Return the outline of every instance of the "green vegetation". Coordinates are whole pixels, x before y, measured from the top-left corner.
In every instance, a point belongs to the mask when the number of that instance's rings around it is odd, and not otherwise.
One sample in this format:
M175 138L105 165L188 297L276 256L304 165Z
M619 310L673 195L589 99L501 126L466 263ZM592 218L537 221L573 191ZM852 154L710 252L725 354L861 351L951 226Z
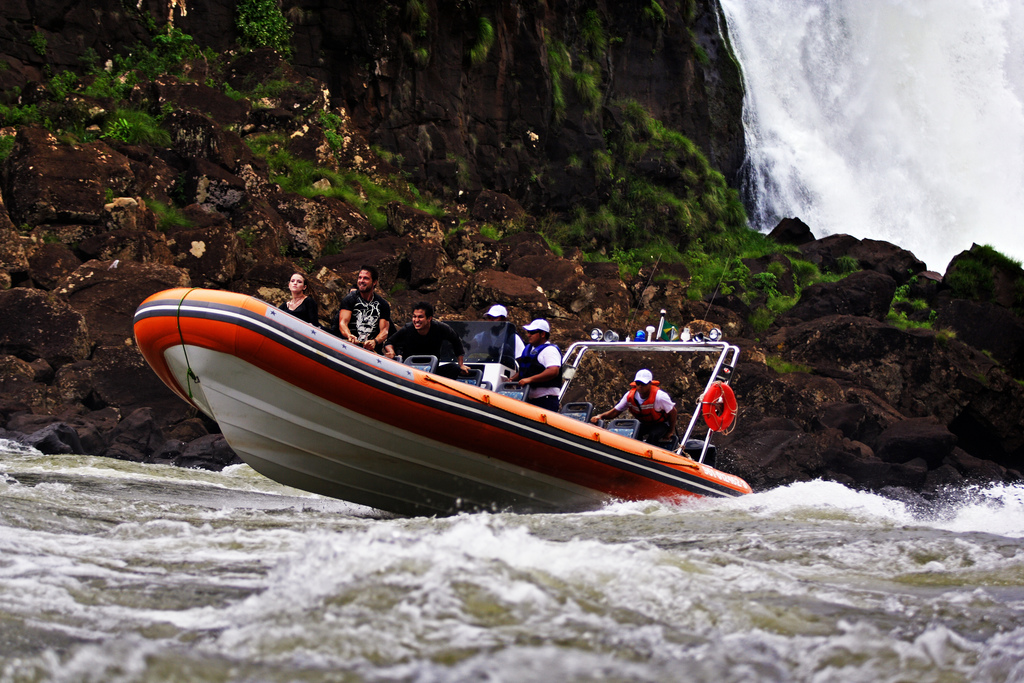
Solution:
M566 114L567 104L563 87L563 81L572 77L572 68L571 57L567 48L560 40L547 40L547 51L549 74L551 82L552 106L555 121L561 121Z
M186 228L194 226L193 222L179 209L172 205L168 205L155 200L150 199L145 201L146 206L156 214L157 218L157 229L163 233L176 228Z
M240 0L236 7L236 25L240 34L240 42L244 47L251 48L268 47L285 56L290 56L292 31L291 25L283 14L276 0Z
M159 120L145 111L130 109L121 109L113 116L108 118L103 128L102 138L115 140L134 145L150 145L158 147L171 147L171 138L169 133L160 127Z
M47 40L44 34L39 31L35 31L28 39L28 43L39 56L44 57L46 56L47 48L48 47Z
M254 152L268 161L271 175L271 181L280 184L283 190L309 197L320 195L334 197L351 204L363 213L376 230L383 230L387 224L386 205L392 202L399 202L410 205L439 217L444 215L444 210L435 204L420 201L413 190L407 187L400 178L375 179L363 173L348 170L334 171L290 155L285 149L285 139L282 134L272 133L252 136L246 140ZM326 178L330 186L322 189L314 187L315 183ZM329 143L333 137L328 135Z
M909 298L910 282L898 287L894 295L889 313L887 314L886 321L890 324L901 329L922 328L931 329L937 316L937 311L930 310L925 300L918 298L913 299ZM926 317L920 314L928 310Z
M489 19L485 17L481 17L478 23L477 40L469 52L470 63L473 67L477 67L485 62L495 39L494 29Z
M995 293L997 276L1010 283L1012 290L1012 308L1019 315L1024 315L1024 272L1020 262L1002 254L989 245L976 246L956 259L946 279L955 297L983 301L990 301Z
M425 4L422 0L408 0L406 7L406 14L411 24L420 32L425 34L429 21L429 12Z
M766 356L766 363L771 369L780 374L785 374L797 372L810 374L814 369L807 365L786 361L777 356Z
M644 20L656 26L664 26L667 22L667 16L661 4L655 0L650 0L650 3L642 10L641 14Z
M726 233L747 232L745 212L735 190L729 189L723 176L712 168L706 158L692 142L684 136L665 127L635 101L620 103L624 116L622 130L606 132L608 154L594 155L596 178L608 178L608 201L594 213L580 209L569 223L550 225L552 239L568 246L577 246L586 251L605 252L614 245L623 250L669 246L681 252L693 243L701 242L715 251L729 242L721 239ZM645 158L660 158L667 164L675 165L684 181L671 187L661 185L636 172L635 165Z
M7 159L13 149L15 142L15 136L11 135L2 135L0 138L0 164Z

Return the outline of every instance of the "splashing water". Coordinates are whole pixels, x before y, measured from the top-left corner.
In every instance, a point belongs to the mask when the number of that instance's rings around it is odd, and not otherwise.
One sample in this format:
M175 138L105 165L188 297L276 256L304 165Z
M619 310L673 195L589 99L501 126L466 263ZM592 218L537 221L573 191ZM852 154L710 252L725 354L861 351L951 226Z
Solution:
M953 256L975 243L988 244L1016 259L1024 259L1024 231L1020 226L1024 203L1024 5L1010 0L788 0L722 0L733 45L742 66L746 89L744 116L748 154L744 194L752 207L751 224L762 232L772 229L782 217L800 217L817 237L837 233L889 241L912 251L932 269L942 271Z
M0 681L467 681L865 681L1010 681L1024 678L1024 489L1007 485L952 491L940 501L899 501L825 482L800 483L736 499L620 503L586 514L542 515L485 514L403 519L283 487L240 465L218 473L81 456L50 456L0 441Z

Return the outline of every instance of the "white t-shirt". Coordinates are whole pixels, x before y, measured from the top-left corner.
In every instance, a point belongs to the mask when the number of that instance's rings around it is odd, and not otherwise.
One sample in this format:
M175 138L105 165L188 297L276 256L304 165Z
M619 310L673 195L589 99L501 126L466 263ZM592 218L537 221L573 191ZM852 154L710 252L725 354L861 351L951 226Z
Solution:
M562 361L560 353L555 346L551 345L542 349L537 358L538 362L546 368L554 366L560 366ZM560 387L535 387L531 384L528 388L527 398L537 398L547 396L557 396L560 392Z
M674 403L669 395L665 391L655 388L656 392L654 406L657 411L667 414L675 407ZM627 401L629 393L628 390L614 407L617 411L621 412L628 409ZM641 405L644 401L638 391L635 398Z

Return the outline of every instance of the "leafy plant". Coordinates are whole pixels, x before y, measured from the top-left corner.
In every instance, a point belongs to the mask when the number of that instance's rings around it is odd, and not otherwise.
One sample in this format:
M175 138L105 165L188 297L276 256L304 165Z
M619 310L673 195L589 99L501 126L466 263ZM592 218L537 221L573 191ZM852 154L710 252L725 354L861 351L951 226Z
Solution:
M642 17L647 21L656 26L664 26L667 22L667 16L662 6L655 0L651 0L641 13Z
M47 40L45 36L42 32L37 30L29 37L27 42L39 56L44 57L46 56L47 48Z
M490 50L493 45L495 37L493 25L487 17L481 17L478 22L477 38L476 42L470 50L469 55L471 65L475 67L485 62Z
M282 12L276 0L240 0L236 7L236 25L240 34L240 43L247 48L269 47L286 56L290 56L291 50L292 27Z
M104 126L104 131L101 137L135 145L150 145L160 147L171 147L171 135L160 126L160 122L147 112L133 109L122 109L117 112L115 116L109 118Z
M429 12L425 4L422 0L408 0L406 7L406 14L410 21L417 30L421 32L425 32L429 22Z
M560 40L550 40L547 44L547 51L549 75L551 82L552 108L555 120L559 121L563 119L567 108L567 104L563 87L563 80L572 76L571 58L567 48Z
M146 206L156 214L157 218L157 230L164 232L172 229L193 227L194 223L178 208L172 205L165 204L156 200L150 199L145 201Z
M602 58L606 53L608 46L608 40L598 12L593 9L586 11L583 17L580 28L581 36L584 45L592 57L596 59Z
M774 356L768 355L765 359L768 366L776 372L780 374L785 374L797 372L802 373L813 373L813 368L807 365L784 360L778 356Z
M6 160L12 151L15 143L15 136L11 135L0 135L0 163Z

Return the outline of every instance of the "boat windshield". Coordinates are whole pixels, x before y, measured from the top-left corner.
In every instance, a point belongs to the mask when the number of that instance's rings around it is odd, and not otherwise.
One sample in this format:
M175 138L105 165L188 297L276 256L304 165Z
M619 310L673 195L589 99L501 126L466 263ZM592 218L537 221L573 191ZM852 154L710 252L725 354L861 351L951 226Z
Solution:
M500 363L509 367L515 367L515 326L510 322L478 321L445 321L461 338L465 351L465 362L485 363ZM451 354L451 358L441 358L441 360L454 360L454 356L447 342L442 348L442 356Z

